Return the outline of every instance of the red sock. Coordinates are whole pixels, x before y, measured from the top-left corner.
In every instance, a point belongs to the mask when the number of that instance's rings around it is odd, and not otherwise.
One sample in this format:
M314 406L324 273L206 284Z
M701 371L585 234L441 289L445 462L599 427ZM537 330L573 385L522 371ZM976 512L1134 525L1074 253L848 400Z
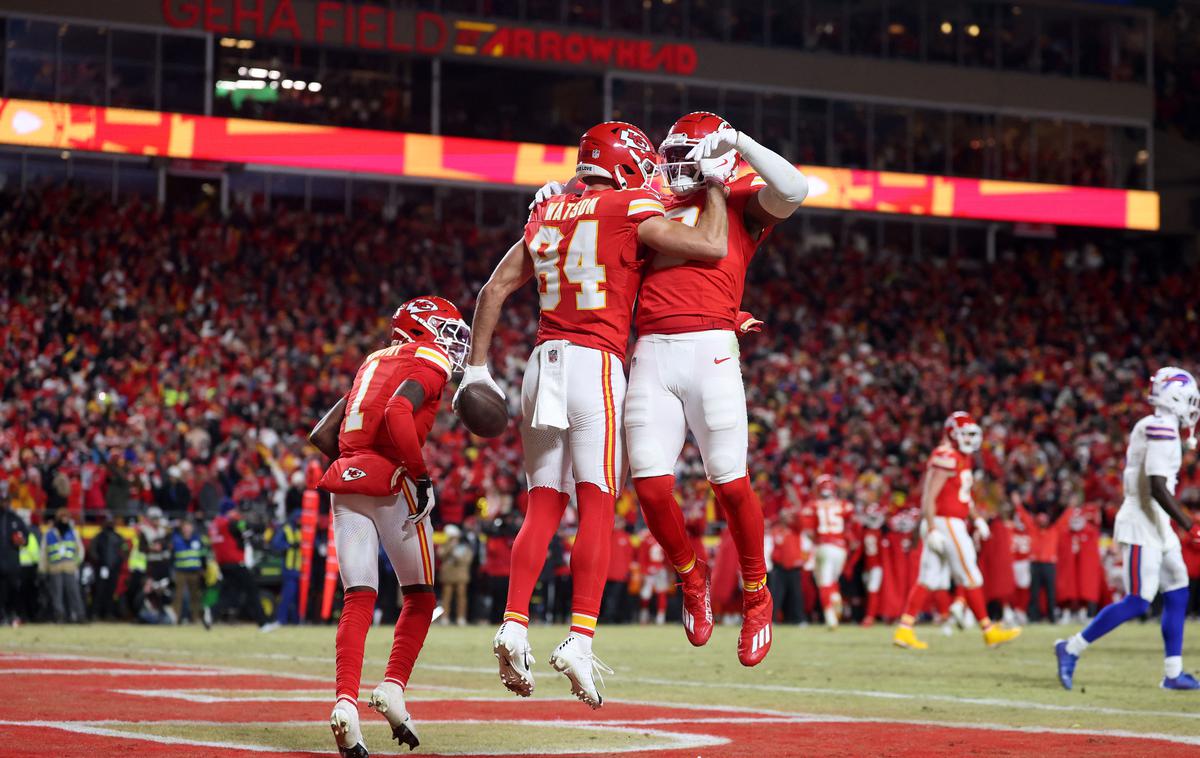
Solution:
M675 478L670 475L634 479L634 485L647 526L666 554L671 563L679 573L687 573L695 564L697 557L687 532L682 512L674 496Z
M929 590L918 582L911 588L906 604L904 613L901 617L900 622L901 626L911 628L916 618L923 610L928 600Z
M832 597L834 593L834 587L826 585L828 586L818 586L818 592L822 609L826 609L830 607L832 602Z
M615 496L590 483L580 483L575 487L579 517L578 531L571 554L570 566L572 577L572 620L570 630L590 637L594 635L610 561L615 505Z
M665 614L667 603L667 593L657 593L657 614Z
M991 625L991 621L986 609L986 602L982 587L968 588L965 593L967 603L979 623L982 630L986 631Z
M336 696L338 700L347 699L357 705L366 637L372 621L377 592L370 589L358 589L345 594L343 608L338 624L335 641Z
M875 591L877 592L868 592L867 598L866 609L864 618L873 619L877 617L879 612L880 596L881 592Z
M517 622L528 627L530 598L543 568L550 542L555 535L568 502L568 494L546 487L535 487L528 492L528 509L512 550L510 578L504 620Z
M764 519L760 502L750 487L748 476L730 482L712 485L717 500L725 512L730 532L737 549L744 592L754 592L766 587L766 573L764 551Z
M393 644L386 670L384 681L394 682L402 688L406 688L416 659L422 647L432 621L432 616L437 603L434 592L430 589L404 592L401 612L395 627Z
M948 615L951 602L949 590L942 589L931 591L933 608L939 617L943 618Z
M1029 588L1017 588L1012 595L1011 606L1015 609L1024 612L1028 606L1030 597L1030 593Z

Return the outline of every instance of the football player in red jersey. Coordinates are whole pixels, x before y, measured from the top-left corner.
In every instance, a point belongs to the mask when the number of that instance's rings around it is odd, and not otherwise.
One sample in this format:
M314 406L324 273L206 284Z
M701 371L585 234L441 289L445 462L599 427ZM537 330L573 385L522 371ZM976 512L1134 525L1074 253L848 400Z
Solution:
M640 293L636 327L638 334L626 403L626 426L632 474L646 521L682 579L685 633L693 645L705 645L713 630L707 565L693 550L673 494L675 464L689 428L700 449L707 477L726 516L739 558L743 595L743 624L737 647L740 663L750 667L761 661L770 649L773 603L766 585L763 508L750 486L747 468L748 426L737 336L746 318L739 312L747 267L770 228L789 217L807 196L807 180L791 163L710 112L687 113L674 124L658 150L664 161L661 170L673 196L666 201L667 217L687 225L694 224L709 200L700 190L703 172L714 163L725 167L732 178L743 159L754 171L729 182L727 255L716 263L691 263L660 256L653 260Z
M854 509L851 503L839 497L833 478L827 474L817 478L814 488L817 498L806 503L801 512L802 529L815 546L816 562L814 576L827 627L832 629L838 626L842 611L842 599L839 588L839 581L846 564L849 532L853 525Z
M912 649L926 649L927 644L917 639L912 627L916 617L925 606L930 590L948 587L950 578L965 589L967 603L982 629L985 644L991 647L1010 641L1020 634L1020 628L1008 629L992 624L987 612L974 544L967 530L967 519L972 520L975 530L985 540L989 534L988 524L977 513L972 493L973 479L972 455L979 450L983 433L972 417L964 412L955 412L945 421L943 440L930 457L923 481L921 530L924 540L917 582L910 592L904 613L893 637L894 645Z
M513 548L511 577L505 615L493 645L503 685L519 695L528 696L534 687L527 631L530 596L545 561L547 547L573 492L580 520L572 558L572 622L569 634L550 656L551 665L570 680L573 694L595 709L603 703L595 685L595 669L603 667L592 654L592 642L609 560L615 500L625 475L622 417L626 383L623 363L628 343L633 310L649 249L679 258L717 262L727 254L724 174L713 174L704 193L710 206L693 227L668 222L660 197L648 188L657 157L644 132L627 122L606 122L587 130L580 141L576 179L586 187L580 195L554 195L535 203L521 239L507 252L480 293L473 322L474 337L462 386L481 381L503 394L491 378L486 365L491 338L504 300L519 287L536 276L540 313L536 345L527 365L521 392L521 426L529 500L528 511Z
M864 584L867 592L866 607L861 625L865 627L873 626L880 613L881 593L884 576L883 529L886 518L886 510L877 500L875 492L870 492L872 499L861 514L861 542L864 565Z
M327 413L309 436L314 445L334 461L318 484L332 494L332 515L345 603L336 634L336 699L330 722L341 756L367 757L359 724L358 699L366 635L372 622L378 588L378 552L383 547L399 581L403 604L383 682L372 693L369 704L389 720L395 739L413 749L419 741L405 705L404 690L431 623L435 605L432 530L428 516L436 500L421 448L436 416L444 388L454 372L462 369L471 334L456 307L441 297L425 296L406 301L392 316L391 345L369 355L360 367L350 392Z

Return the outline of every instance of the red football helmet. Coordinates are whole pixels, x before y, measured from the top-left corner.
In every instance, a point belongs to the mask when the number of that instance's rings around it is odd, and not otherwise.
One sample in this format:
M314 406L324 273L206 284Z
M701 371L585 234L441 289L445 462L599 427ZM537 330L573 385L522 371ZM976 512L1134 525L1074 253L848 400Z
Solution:
M599 177L613 180L620 189L645 187L649 184L655 172L657 156L649 139L641 129L627 122L611 121L599 124L587 130L581 138L576 169L576 177L581 180L591 177Z
M707 135L720 130L733 128L728 122L718 115L708 112L699 111L686 114L676 121L659 147L659 154L662 160L659 169L673 193L681 195L688 194L705 185L698 161L686 159L686 155ZM735 172L738 160L736 151L730 151L716 159L731 161Z
M393 343L418 342L434 342L445 349L456 371L463 369L470 342L470 329L463 319L457 307L446 299L435 296L421 296L407 301L396 310L391 321Z
M836 494L836 485L833 477L829 475L821 475L816 480L814 484L814 491L818 493L821 497L831 497Z
M961 452L965 454L972 454L980 449L982 441L982 431L978 423L967 412L957 411L947 418L944 424L945 437Z

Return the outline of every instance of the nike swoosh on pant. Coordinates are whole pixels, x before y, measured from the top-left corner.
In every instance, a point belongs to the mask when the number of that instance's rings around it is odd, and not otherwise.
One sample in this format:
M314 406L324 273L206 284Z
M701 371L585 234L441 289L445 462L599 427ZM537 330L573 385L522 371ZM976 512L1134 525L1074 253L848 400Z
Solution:
M713 362L718 365L722 363L731 359L731 357L727 357L719 359L714 358Z

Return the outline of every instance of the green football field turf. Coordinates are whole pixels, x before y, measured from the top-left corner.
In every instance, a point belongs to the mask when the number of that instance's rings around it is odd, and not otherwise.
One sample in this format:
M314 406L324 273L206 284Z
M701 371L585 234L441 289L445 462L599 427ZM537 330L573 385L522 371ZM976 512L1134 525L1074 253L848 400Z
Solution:
M735 657L736 627L719 626L706 648L691 649L678 625L601 627L594 647L598 656L615 669L604 692L608 699L728 706L795 713L909 721L1032 726L1190 736L1200 735L1200 694L1160 690L1161 640L1157 623L1133 623L1106 638L1086 653L1077 672L1075 692L1062 691L1054 676L1052 641L1079 627L1033 626L1010 646L986 650L977 631L960 632L948 637L930 626L918 630L931 649L916 653L891 646L891 627L826 629L777 626L770 655L755 670L742 668ZM78 655L141 663L203 664L264 672L324 676L332 693L334 626L288 627L266 635L249 626L217 626L211 633L197 627L176 628L97 624L89 626L37 626L0 630L0 651ZM509 697L497 681L491 649L492 627L433 627L412 678L411 699ZM565 631L557 626L531 629L537 684L534 699L568 695L566 681L545 665L548 655ZM391 639L390 627L374 627L369 637L363 683L364 697L382 675ZM1200 624L1190 623L1184 668L1195 670L1200 662ZM199 679L194 686L220 691L220 679ZM491 733L487 745L494 749L503 736ZM312 683L314 700L322 696L321 682ZM589 719L592 713L579 704L579 719ZM258 705L245 706L251 720Z

